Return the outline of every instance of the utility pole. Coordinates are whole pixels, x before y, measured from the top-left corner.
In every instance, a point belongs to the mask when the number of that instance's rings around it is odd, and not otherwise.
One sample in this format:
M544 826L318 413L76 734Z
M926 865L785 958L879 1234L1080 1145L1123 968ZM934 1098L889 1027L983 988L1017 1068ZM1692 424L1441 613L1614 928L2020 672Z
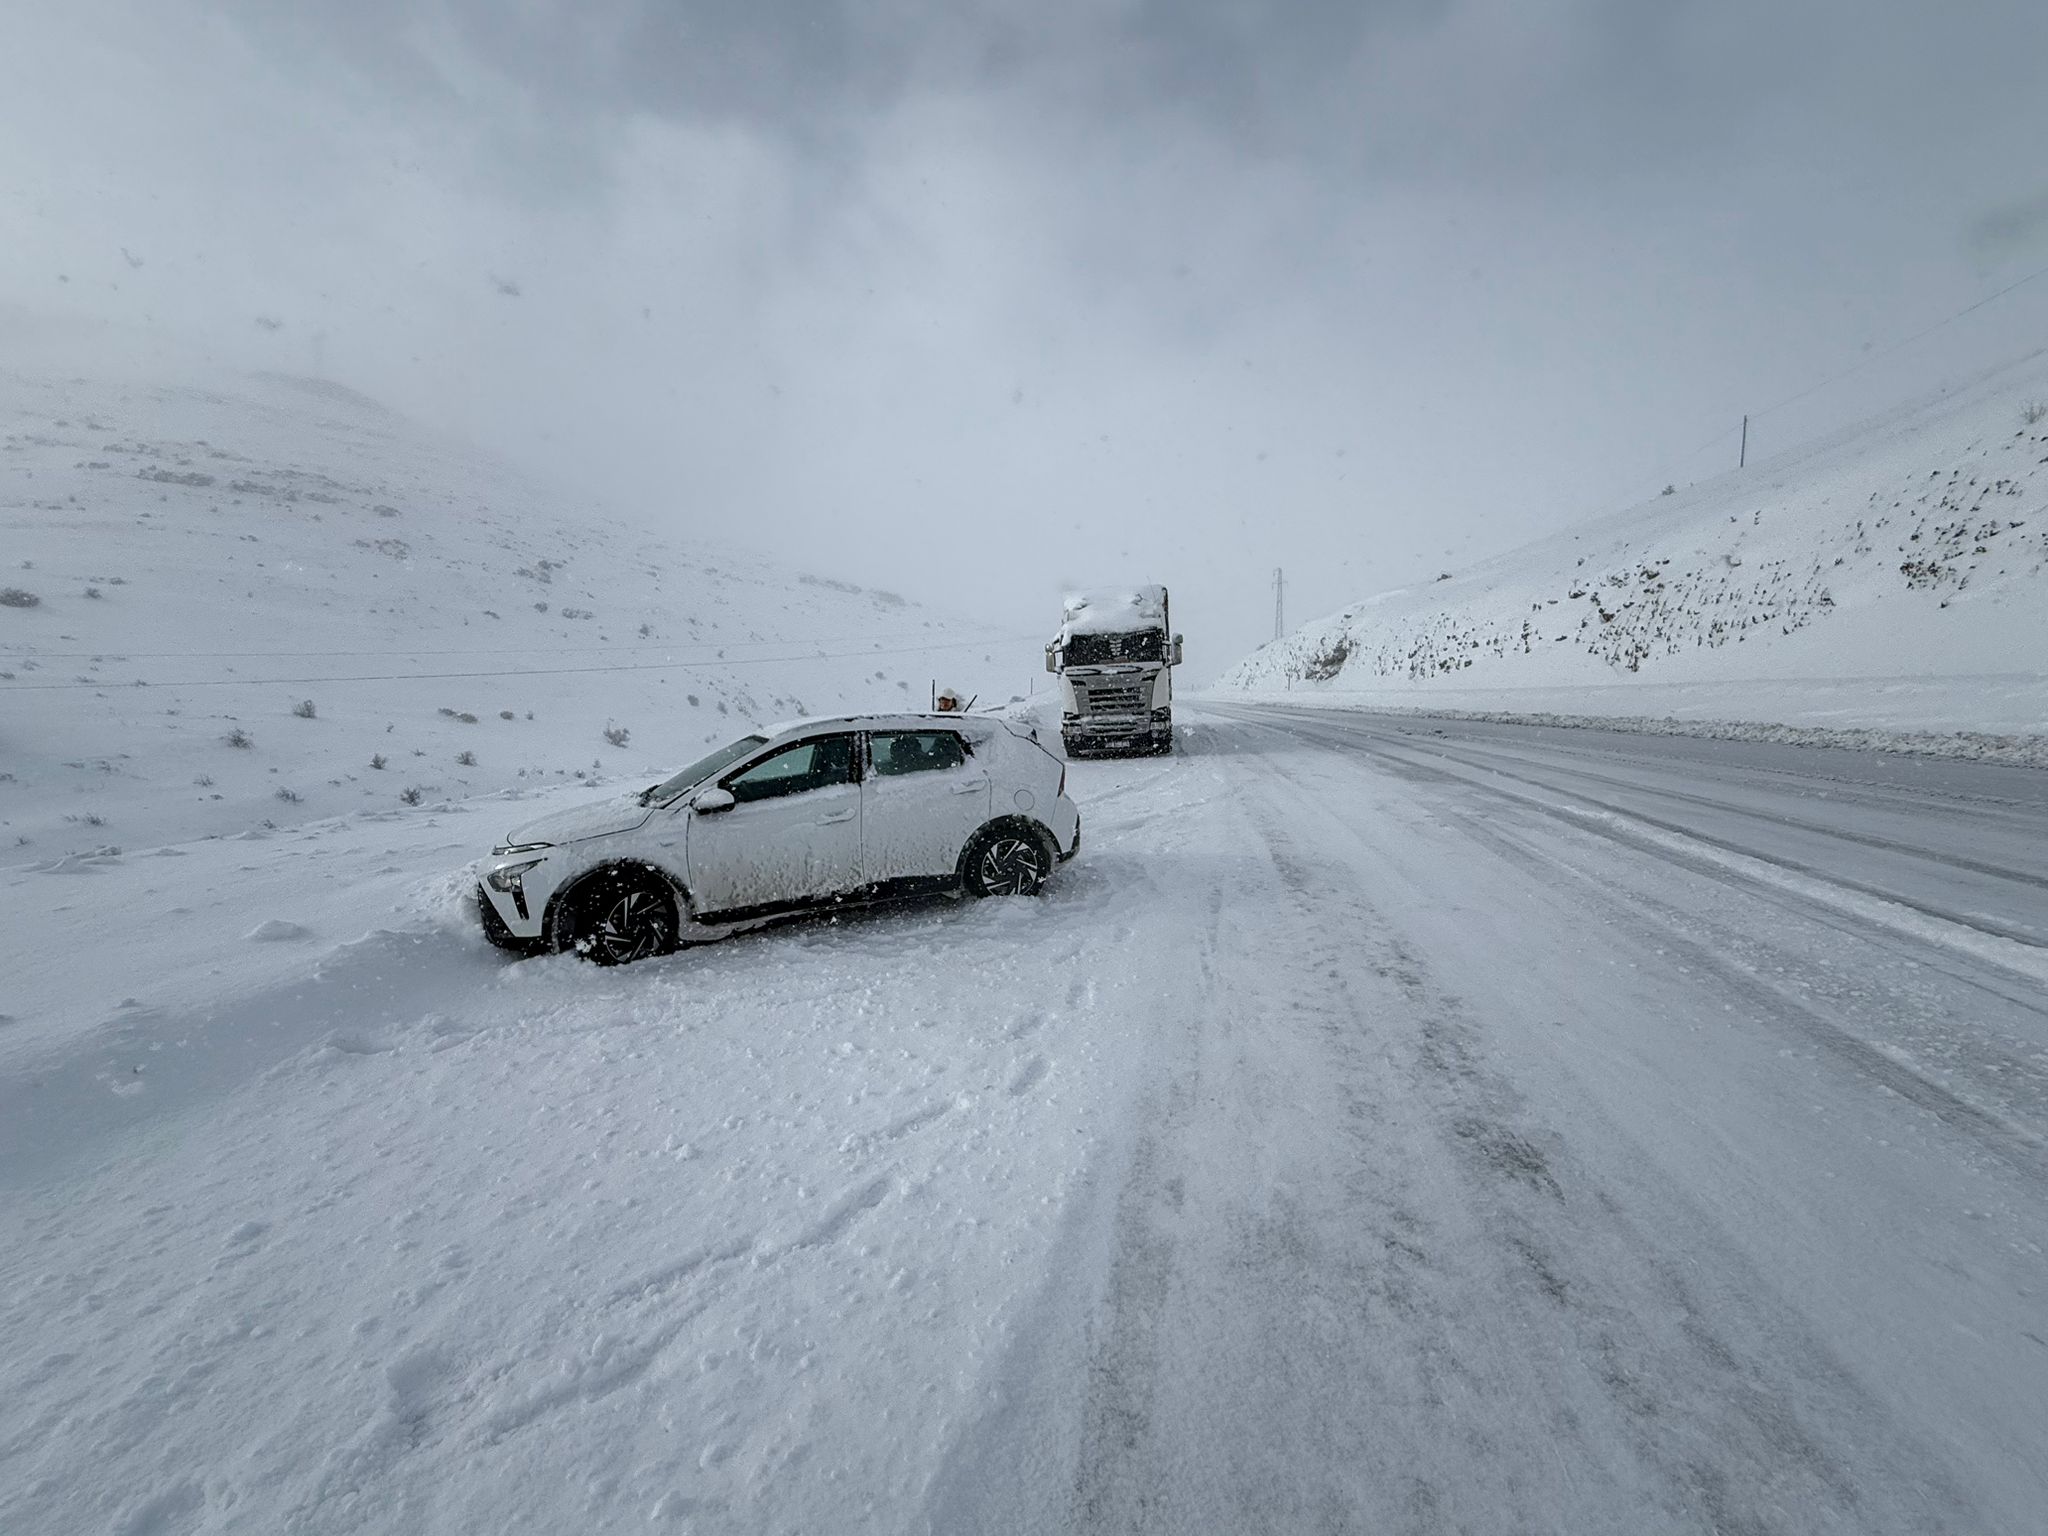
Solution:
M1749 417L1746 413L1742 419L1741 444L1738 468L1746 468L1746 448Z
M1273 574L1274 598L1274 641L1282 638L1284 631L1284 570L1276 567Z

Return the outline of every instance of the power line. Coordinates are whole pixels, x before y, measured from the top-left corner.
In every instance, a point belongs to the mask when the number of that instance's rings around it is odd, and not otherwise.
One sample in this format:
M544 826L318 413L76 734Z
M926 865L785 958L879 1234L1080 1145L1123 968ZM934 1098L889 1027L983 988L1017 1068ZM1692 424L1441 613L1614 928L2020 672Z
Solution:
M1749 420L1765 416L1802 400L1850 377L1883 358L1897 352L2025 286L2048 275L2048 266L2042 266L1945 317L1865 355L1848 367L1749 413ZM1679 466L1688 463L1702 453L1736 435L1741 429L1738 425L1720 431L1675 461Z
M784 656L635 663L586 667L499 669L423 673L331 675L273 678L184 680L167 682L143 682L143 686L173 688L272 686L362 682L447 680L685 670L914 654L932 651L970 649L1008 642L983 640L844 652L807 651ZM109 680L59 683L0 683L0 693L89 689L103 691L133 688L139 683Z
M1946 317L1864 356L1848 368L1751 413L1753 417L1765 415L1797 402L1854 374L1874 362L1934 333L2028 284L2048 275L2048 266L2043 266Z

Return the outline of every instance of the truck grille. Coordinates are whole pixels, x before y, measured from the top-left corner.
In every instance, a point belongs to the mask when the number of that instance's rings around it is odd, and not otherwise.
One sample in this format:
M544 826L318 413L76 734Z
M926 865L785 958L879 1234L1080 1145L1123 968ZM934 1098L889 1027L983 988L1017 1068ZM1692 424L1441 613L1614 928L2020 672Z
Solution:
M1090 712L1109 713L1140 713L1145 709L1147 690L1143 681L1138 682L1091 685L1086 688L1086 703Z
M1165 634L1162 629L1120 634L1076 634L1068 637L1065 648L1067 665L1094 665L1130 662L1158 662L1164 659Z

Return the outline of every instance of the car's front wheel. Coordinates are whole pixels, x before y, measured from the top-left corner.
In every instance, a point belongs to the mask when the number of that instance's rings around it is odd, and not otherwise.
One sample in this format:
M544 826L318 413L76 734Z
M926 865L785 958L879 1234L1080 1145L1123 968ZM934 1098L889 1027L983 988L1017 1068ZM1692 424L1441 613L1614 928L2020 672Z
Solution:
M990 827L979 833L963 855L961 880L966 891L974 897L1037 894L1051 874L1055 857L1046 839L1031 829L1022 826Z
M650 873L615 871L597 875L571 892L558 912L554 926L554 947L572 951L600 965L618 965L667 953L676 947L678 935L677 907L672 893Z

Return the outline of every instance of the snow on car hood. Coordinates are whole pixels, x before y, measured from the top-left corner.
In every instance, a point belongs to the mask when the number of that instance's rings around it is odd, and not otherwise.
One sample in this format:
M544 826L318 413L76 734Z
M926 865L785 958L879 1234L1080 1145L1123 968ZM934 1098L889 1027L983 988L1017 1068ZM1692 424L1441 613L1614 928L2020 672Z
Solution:
M636 795L569 808L549 814L515 828L504 839L508 845L539 843L559 844L633 829L644 823L652 813L652 808L640 805Z

